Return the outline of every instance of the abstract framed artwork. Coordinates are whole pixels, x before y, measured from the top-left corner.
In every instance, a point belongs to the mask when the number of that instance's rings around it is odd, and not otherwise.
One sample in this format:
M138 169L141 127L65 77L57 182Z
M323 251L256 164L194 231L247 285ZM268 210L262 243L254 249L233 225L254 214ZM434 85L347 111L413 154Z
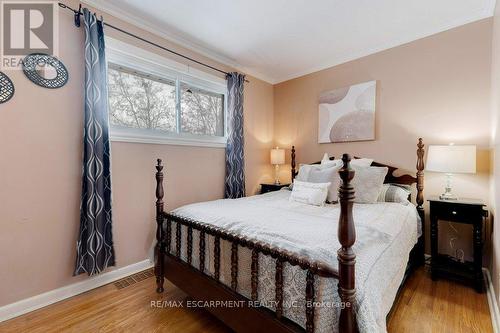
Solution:
M376 95L376 81L371 81L362 83L321 93L319 97L319 114L318 143L346 142L375 140L375 117Z

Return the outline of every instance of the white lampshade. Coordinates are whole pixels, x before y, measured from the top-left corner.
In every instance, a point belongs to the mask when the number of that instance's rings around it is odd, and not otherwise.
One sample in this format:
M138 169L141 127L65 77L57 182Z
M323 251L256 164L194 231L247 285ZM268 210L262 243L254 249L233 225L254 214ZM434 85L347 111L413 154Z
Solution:
M428 171L440 172L447 173L476 173L476 145L429 145L428 150L426 169Z
M271 149L270 161L271 159L271 164L276 165L280 165L285 163L285 150L277 147L273 149Z

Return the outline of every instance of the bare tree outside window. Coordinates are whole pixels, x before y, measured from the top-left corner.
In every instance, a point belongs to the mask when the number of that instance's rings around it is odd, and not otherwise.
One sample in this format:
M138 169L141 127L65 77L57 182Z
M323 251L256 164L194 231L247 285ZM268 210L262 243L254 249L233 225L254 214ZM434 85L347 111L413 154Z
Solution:
M200 89L191 87L185 84L181 84L181 131L193 134L217 136L224 136L224 95L210 92Z
M149 78L145 76L113 66L109 66L108 73L108 88L110 124L117 126L148 129L153 129L176 132L175 86L175 83L163 80Z
M158 130L162 131L187 133L196 135L224 137L224 94L215 93L180 82L180 102L178 107L176 103L176 83L172 80L167 80L136 72L113 64L109 64L108 77L109 112L111 125L117 127ZM181 124L178 132L177 123Z

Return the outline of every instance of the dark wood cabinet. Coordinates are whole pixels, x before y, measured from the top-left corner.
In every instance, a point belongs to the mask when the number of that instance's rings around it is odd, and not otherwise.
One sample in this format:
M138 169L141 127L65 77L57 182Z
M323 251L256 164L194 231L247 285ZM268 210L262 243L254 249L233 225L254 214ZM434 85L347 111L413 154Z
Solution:
M271 183L267 184L263 183L262 185L261 183L261 194L274 191L277 191L284 187L286 187L290 185L289 183L287 184L279 184Z
M471 283L478 292L482 292L484 288L482 270L483 242L483 222L488 213L483 202L475 199L447 200L441 200L437 197L432 197L428 200L430 205L430 225L431 247L431 274L433 281L439 277L444 277ZM438 233L440 221L448 221L473 225L473 262L459 262L450 256L438 253Z

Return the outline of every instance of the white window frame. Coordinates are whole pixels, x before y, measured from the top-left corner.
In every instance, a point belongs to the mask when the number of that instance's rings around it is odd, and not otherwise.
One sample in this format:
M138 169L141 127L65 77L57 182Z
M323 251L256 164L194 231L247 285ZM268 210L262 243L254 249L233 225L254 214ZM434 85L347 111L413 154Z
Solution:
M197 135L188 133L182 133L179 125L180 117L176 117L177 121L177 133L158 130L131 128L110 125L110 137L111 141L158 144L179 145L205 147L225 148L227 141L227 88L225 79L215 76L169 59L110 37L106 37L106 54L107 62L159 78L176 82L176 112L180 111L180 83L186 83L197 88L224 95L224 136Z

